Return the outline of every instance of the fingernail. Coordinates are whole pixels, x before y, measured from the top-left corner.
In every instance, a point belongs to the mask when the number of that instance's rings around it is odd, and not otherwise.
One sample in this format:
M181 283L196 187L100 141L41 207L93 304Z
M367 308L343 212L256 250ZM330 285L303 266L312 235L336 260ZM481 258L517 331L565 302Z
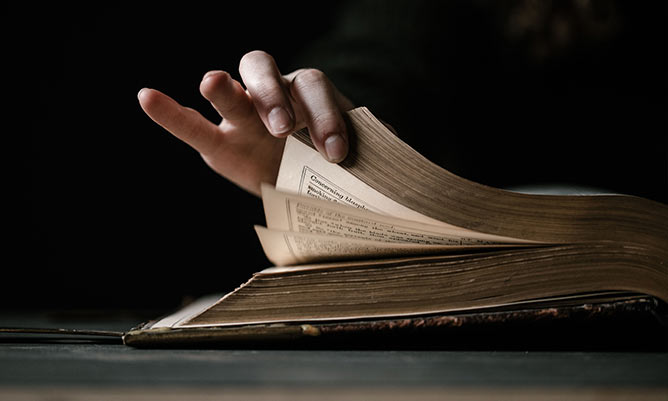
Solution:
M137 94L137 98L139 99L140 98L142 93L146 88L142 88L142 90L141 88Z
M271 130L273 134L282 134L288 132L292 128L291 119L289 115L285 109L281 107L277 107L272 109L268 115L268 120Z
M345 141L341 135L335 134L330 136L326 139L324 144L326 153L328 158L330 162L336 163L342 161L345 157L347 153L347 146Z

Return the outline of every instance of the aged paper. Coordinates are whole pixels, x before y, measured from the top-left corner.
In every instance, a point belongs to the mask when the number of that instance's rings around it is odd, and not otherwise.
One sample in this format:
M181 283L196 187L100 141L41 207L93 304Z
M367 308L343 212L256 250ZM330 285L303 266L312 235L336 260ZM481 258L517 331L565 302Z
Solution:
M457 250L535 244L534 242L476 232L442 222L421 214L404 206L381 194L339 166L328 162L315 150L292 137L288 136L275 189L268 185L263 185L262 194L268 228L255 227L267 257L277 265L287 265L338 260L390 257L425 254L433 254Z
M317 234L382 242L430 245L486 245L508 243L534 243L529 241L481 233L469 230L447 226L430 225L379 214L363 208L356 208L324 200L282 192L275 189L266 183L262 188L262 196L268 228L272 230Z
M398 243L391 243L378 241L314 234L272 230L259 226L254 226L264 251L268 259L277 266L287 266L305 263L314 263L330 261L356 260L368 258L382 258L415 255L426 255L457 251L490 248L512 247L517 245L433 245Z
M449 227L456 227L443 222L439 221L419 213L404 206L381 194L336 164L328 162L316 151L291 136L287 138L276 186L278 190L301 195L318 199L322 199L376 212L382 214L413 221L434 225Z

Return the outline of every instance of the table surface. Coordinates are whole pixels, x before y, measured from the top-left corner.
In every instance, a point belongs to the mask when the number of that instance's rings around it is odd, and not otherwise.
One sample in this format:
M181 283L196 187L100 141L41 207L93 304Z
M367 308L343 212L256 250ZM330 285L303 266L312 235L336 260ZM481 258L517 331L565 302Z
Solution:
M354 399L361 395L366 399L400 399L418 394L424 399L441 399L446 395L456 398L475 399L498 398L533 399L536 395L588 399L603 396L611 400L641 394L648 399L668 399L668 352L485 351L447 350L322 350L259 349L181 350L140 350L117 344L102 344L59 339L45 341L44 337L0 338L0 399L50 399L57 393L64 399L86 399L101 394L115 394L121 399L180 399L187 394L190 400L226 396L230 399L303 399L321 398ZM137 323L134 316L116 317L105 320L84 318L69 323L67 327L124 330ZM0 326L47 326L65 322L24 313L0 314Z

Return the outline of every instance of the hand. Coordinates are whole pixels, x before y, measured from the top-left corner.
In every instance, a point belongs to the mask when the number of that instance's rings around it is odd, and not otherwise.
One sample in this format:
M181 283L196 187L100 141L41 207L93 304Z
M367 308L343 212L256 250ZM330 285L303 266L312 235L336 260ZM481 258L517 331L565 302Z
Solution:
M255 50L245 55L240 61L239 70L246 90L225 71L211 71L205 74L200 85L200 92L210 102L224 120L218 125L213 124L195 110L182 106L166 95L156 90L144 88L137 94L141 107L151 119L198 151L211 168L234 183L254 194L259 195L262 181L275 185L286 136L298 129L308 127L314 145L325 158L332 162L340 162L346 157L348 149L348 136L341 112L352 108L353 104L339 92L322 72L314 69L301 69L282 76L273 58L265 52Z

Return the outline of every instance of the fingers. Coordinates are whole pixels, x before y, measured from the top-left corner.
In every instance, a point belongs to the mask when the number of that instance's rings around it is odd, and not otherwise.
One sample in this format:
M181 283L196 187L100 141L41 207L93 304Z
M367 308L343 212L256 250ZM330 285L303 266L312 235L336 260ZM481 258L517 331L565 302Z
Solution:
M250 118L256 118L256 114L253 108L253 104L249 96L238 82L231 78L227 72L221 71L210 71L204 76L200 85L200 92L213 106L223 118L234 124L242 124Z
M291 133L295 125L295 115L280 73L273 58L267 53L260 51L254 51L245 55L240 61L239 72L256 108L258 114L271 134L281 137Z
M345 159L348 151L348 136L345 123L342 116L341 109L353 105L339 94L324 73L315 69L303 69L287 76L290 81L290 93L299 105L302 116L306 121L313 142L317 150L331 162L337 163Z
M341 111L352 108L352 103L339 93L323 73L314 69L302 69L282 77L274 59L268 54L261 51L254 51L245 55L240 62L239 70L248 92L225 71L211 71L205 75L200 86L201 94L206 97L223 118L232 124L239 125L252 121L256 124L262 123L271 134L282 138L301 126L307 125L316 149L330 162L340 162L346 157L348 150L348 135Z
M221 136L217 126L210 122L195 110L181 106L175 101L166 95L156 90L145 88L138 93L138 98L142 108L150 118L175 136L188 144L203 155L211 153L217 148L221 139Z

